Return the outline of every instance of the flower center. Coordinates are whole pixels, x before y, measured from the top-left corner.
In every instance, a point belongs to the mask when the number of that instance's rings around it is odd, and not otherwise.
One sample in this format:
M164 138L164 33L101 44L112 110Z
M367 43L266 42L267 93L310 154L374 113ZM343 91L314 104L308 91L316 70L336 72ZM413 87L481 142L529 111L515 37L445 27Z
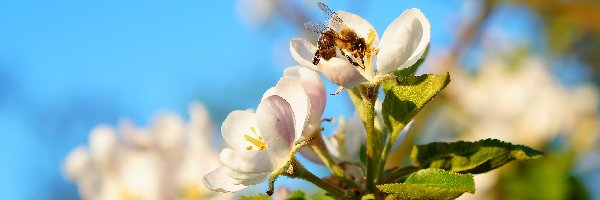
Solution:
M262 137L258 134L254 128L255 127L251 127L250 129L251 131L253 136L246 134L244 134L244 139L250 143L253 144L246 147L246 150L253 150L254 146L255 147L259 150L266 150L267 148L266 143Z

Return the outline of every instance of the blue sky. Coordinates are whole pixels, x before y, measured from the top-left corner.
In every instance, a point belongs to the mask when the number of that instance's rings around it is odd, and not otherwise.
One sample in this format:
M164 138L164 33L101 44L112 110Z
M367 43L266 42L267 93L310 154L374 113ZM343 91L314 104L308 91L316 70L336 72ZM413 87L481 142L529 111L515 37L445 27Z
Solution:
M266 31L245 28L235 14L235 1L212 1L205 3L198 1L183 1L171 2L147 1L2 1L0 5L0 155L2 161L0 168L0 193L6 199L72 199L77 198L75 187L63 179L60 170L62 159L75 145L87 143L87 133L97 124L106 123L114 125L123 117L128 117L138 124L145 125L159 110L169 110L185 115L187 106L193 101L204 102L209 108L218 126L228 112L237 109L255 108L263 92L277 81L284 67L293 64L286 45L288 40L299 35L291 26L278 24ZM454 30L461 1L418 1L370 2L354 5L352 1L331 2L329 7L356 12L368 19L380 33L406 8L419 7L432 23L433 33L431 45L433 50L448 46L453 36L449 31ZM352 111L345 96L329 97L325 116L351 115ZM511 30L523 31L523 22L509 23ZM328 91L334 91L335 87L328 84Z

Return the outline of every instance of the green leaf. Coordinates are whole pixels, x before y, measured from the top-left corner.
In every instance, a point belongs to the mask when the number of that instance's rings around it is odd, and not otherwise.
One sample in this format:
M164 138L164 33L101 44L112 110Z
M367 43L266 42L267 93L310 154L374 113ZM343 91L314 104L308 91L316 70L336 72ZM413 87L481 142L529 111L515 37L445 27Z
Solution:
M310 199L313 200L334 200L334 198L330 196L328 196L326 192L321 190L322 191L319 191L311 195Z
M475 191L475 185L473 177L471 174L461 174L438 169L424 169L410 175L404 183L385 184L376 186L382 191L404 199L454 199L466 192L473 194Z
M268 200L272 199L268 196L264 194L257 194L259 195L249 196L243 196L239 199L242 200Z
M469 142L461 141L449 143L436 142L424 145L416 145L413 149L411 155L411 159L418 167L425 168L438 168L456 172L464 172L477 174L487 172L497 168L513 160L527 160L540 158L543 153L529 147L521 145L516 145L495 139L487 139L474 142Z
M429 51L429 46L428 46L422 57L414 64L412 66L401 69L393 72L394 75L400 78L408 77L409 76L414 75L424 61L428 55ZM386 93L389 89L389 88L395 85L395 80L390 80L392 81L388 81L384 82L382 87Z
M424 106L427 103L443 89L447 86L450 81L449 73L441 75L426 74L419 76L409 76L399 80L394 85L390 87L386 94L383 104L383 108L382 113L385 125L390 133L392 133L392 138L395 138L405 126Z
M374 200L376 199L374 195L372 194L368 194L363 196L362 195L361 200Z
M306 196L305 192L301 190L297 190L293 192L284 199L289 200L305 200L307 199Z
M367 154L366 151L366 147L365 145L361 145L359 151L359 158L362 164L366 165Z

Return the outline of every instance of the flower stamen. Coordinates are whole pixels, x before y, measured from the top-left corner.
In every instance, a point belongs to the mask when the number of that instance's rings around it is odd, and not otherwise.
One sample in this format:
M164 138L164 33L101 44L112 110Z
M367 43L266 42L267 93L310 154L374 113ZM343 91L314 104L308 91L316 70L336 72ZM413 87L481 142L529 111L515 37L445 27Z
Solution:
M257 147L259 151L260 150L266 150L267 148L266 143L263 138L259 135L258 134L254 128L255 127L251 127L250 129L254 136L254 137L247 134L244 134L244 139L250 143L252 144L246 147L246 150L251 150L253 149L253 145Z

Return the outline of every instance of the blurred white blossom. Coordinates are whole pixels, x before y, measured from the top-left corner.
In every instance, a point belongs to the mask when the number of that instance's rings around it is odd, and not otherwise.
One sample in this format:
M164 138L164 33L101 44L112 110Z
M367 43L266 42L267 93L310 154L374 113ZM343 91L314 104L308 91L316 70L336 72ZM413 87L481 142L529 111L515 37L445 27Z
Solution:
M236 12L241 21L246 25L250 27L258 27L263 25L267 23L275 12L275 8L276 0L238 0L236 4Z
M466 131L460 134L466 134L466 139L486 138L490 137L538 147L558 134L568 134L575 137L578 128L588 117L595 117L595 113L598 107L598 94L592 87L583 85L572 88L566 88L553 76L544 60L538 57L533 56L525 58L518 66L512 66L496 58L486 58L476 76L471 76L461 71L453 72L453 84L449 85L448 92L461 109L458 119L462 119L463 124Z
M83 199L101 200L110 199L232 199L232 195L211 192L202 186L202 175L217 168L219 164L217 152L212 148L211 140L214 134L214 130L205 107L199 104L192 104L190 108L190 120L186 123L180 116L173 114L163 114L158 116L149 128L137 128L127 121L123 122L118 130L108 126L98 126L91 133L89 139L89 147L80 146L71 151L65 160L64 171L67 178L76 184Z
M458 109L451 109L449 118L460 138L471 141L483 138L495 138L519 144L541 148L555 137L561 134L568 139L574 149L584 152L590 149L596 143L599 131L600 122L596 112L598 108L599 96L593 86L584 84L571 87L563 86L557 78L552 74L546 61L539 57L529 55L515 64L510 63L498 56L487 56L483 58L478 71L473 76L461 70L452 71L452 83L447 87L447 92ZM497 180L498 172L477 175L475 179L478 189L475 195L463 195L460 199L488 199L493 198L492 191Z

